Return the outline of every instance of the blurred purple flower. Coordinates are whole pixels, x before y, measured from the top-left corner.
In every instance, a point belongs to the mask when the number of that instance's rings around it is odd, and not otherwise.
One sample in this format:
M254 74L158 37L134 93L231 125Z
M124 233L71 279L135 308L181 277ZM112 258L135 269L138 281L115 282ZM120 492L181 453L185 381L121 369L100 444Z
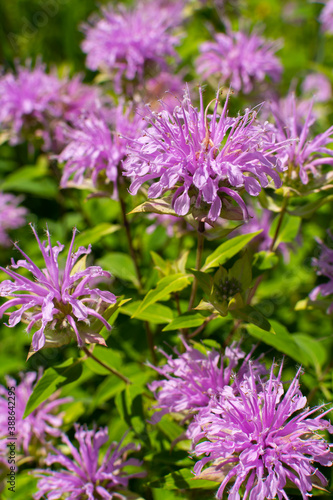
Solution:
M89 188L99 188L103 191L110 182L113 190L112 197L118 199L117 179L121 168L121 163L127 153L127 147L128 141L138 136L145 125L145 121L136 113L133 118L131 106L126 108L121 102L118 107L107 113L91 113L76 120L73 128L68 127L63 131L69 143L57 158L59 162L65 163L61 181L61 188L83 186Z
M247 109L244 115L229 119L227 112L228 96L220 116L216 113L220 102L217 97L212 115L207 116L209 104L204 110L201 88L200 90L200 110L194 109L187 89L182 103L171 113L166 109L158 113L150 111L150 117L146 119L151 125L140 139L130 144L128 157L124 165L124 175L131 177L132 183L130 187L131 194L136 194L143 183L157 179L148 189L148 198L158 198L167 191L173 190L172 207L179 216L184 216L192 210L201 210L201 220L216 221L222 209L222 197L231 197L241 208L244 219L249 219L248 208L237 191L244 189L252 196L258 196L262 188L269 185L268 175L273 179L276 187L281 187L281 180L277 171L282 171L272 153L281 146L266 142L266 132L264 127L256 123L256 111ZM224 200L226 207L228 202Z
M182 341L186 350L182 355L174 348L174 358L163 351L159 351L167 358L167 363L161 367L150 366L160 374L165 379L152 382L148 387L153 392L158 403L153 407L161 410L153 415L152 422L157 423L163 415L171 412L181 414L188 418L193 417L194 413L207 406L212 398L221 393L225 386L233 385L234 378L241 379L247 370L247 362L252 353L245 357L245 354L235 342L230 346L226 348L224 355L214 349L204 353ZM265 369L257 360L255 364L257 371L264 373ZM240 360L243 360L236 376L234 371Z
M127 458L128 450L136 450L140 448L132 444L121 447L122 441L118 444L114 441L108 448L101 463L99 462L100 448L109 441L107 428L89 430L84 426L75 425L75 437L79 445L79 449L73 445L65 434L62 438L63 442L69 450L73 459L53 447L53 454L49 454L46 460L46 465L59 464L64 468L54 471L50 469L33 471L33 475L40 478L37 486L39 491L33 496L35 500L46 498L50 500L62 499L64 495L70 500L80 500L84 497L88 500L95 500L96 498L111 499L118 498L124 500L128 497L122 494L122 490L127 489L129 480L134 477L142 477L145 473L137 473L127 474L123 469L127 466L140 466L141 462L134 458Z
M11 243L7 233L9 230L16 229L20 227L25 224L25 219L27 215L28 211L25 207L17 206L22 202L23 198L21 197L17 197L12 194L8 193L4 193L0 191L0 246L9 246Z
M320 22L322 26L321 27L323 31L328 33L333 34L333 0L327 0L323 2L325 3L325 5L322 10L319 18L319 22Z
M308 94L312 97L314 97L317 102L324 102L328 100L332 97L332 90L330 80L324 75L320 73L312 73L307 76L304 80L302 84L302 91L304 94Z
M151 1L139 1L131 10L127 10L122 4L117 7L110 5L102 9L102 17L93 17L89 24L82 25L86 37L82 44L82 49L87 55L87 67L92 70L100 69L104 71L114 72L115 80L114 79L115 89L119 94L122 90L122 79L129 81L137 80L142 83L146 73L156 67L162 70L167 69L166 56L176 56L174 47L178 42L179 38L170 33L171 28L180 22L180 15L181 9L178 3L173 4Z
M14 394L15 430L15 441L17 450L27 456L33 451L29 447L35 447L39 454L48 445L49 437L52 436L57 437L61 435L60 428L63 422L63 413L58 412L59 405L72 401L72 398L58 398L58 393L54 393L49 399L42 403L29 415L23 420L24 411L29 398L33 391L37 374L34 372L20 373L21 382L17 384L16 380L11 377L6 377L6 381L7 387L0 386L0 460L8 466L7 458L8 452L7 444L8 442L8 410L8 388L10 388Z
M299 176L303 184L309 183L309 171L314 176L318 175L317 168L325 164L333 165L333 159L332 150L326 146L333 142L333 126L329 127L324 133L318 135L313 138L310 137L310 127L314 122L314 118L312 112L312 102L308 104L307 114L303 124L300 123L295 95L291 94L289 98L289 112L283 115L281 113L281 108L275 105L272 106L271 111L275 121L275 128L273 134L278 142L289 139L289 143L283 149L278 152L278 157L284 169L289 169L289 174L292 181Z
M273 373L273 366L268 380L261 384L252 372L240 382L236 378L235 383L238 394L233 394L230 390L225 398L223 396L208 408L199 413L196 419L202 430L197 436L194 452L195 456L206 455L193 467L197 477L222 482L217 493L217 498L221 499L227 484L232 480L233 484L227 496L231 500L240 499L240 487L245 498L263 500L268 498L289 499L284 489L290 481L300 490L304 500L308 497L314 483L320 482L325 486L327 482L324 476L312 462L317 462L324 466L331 466L333 457L328 444L318 431L326 430L332 434L333 430L331 423L323 418L331 409L313 418L312 415L320 408L304 409L307 401L301 392L299 383L300 369L284 395L284 385L281 381L282 364L276 379ZM211 466L202 471L203 467L210 462Z
M314 288L309 295L311 300L316 300L319 294L325 297L333 294L333 248L330 248L323 243L320 239L318 239L321 249L319 258L312 258L312 265L317 268L317 275L324 276L329 279L329 281L321 284ZM328 308L326 313L330 314L333 313L333 300L331 304ZM333 236L331 232L327 231L332 241L333 240Z
M30 62L24 66L16 66L16 75L9 73L3 75L0 79L0 125L8 136L10 144L17 144L26 139L33 140L33 138L42 139L44 150L50 151L58 148L61 137L59 126L60 121L71 122L85 110L97 108L99 92L96 88L83 84L79 75L71 79L66 75L63 79L59 79L54 69L50 74L46 73L46 66L38 61L33 69Z
M72 337L76 338L79 346L83 346L85 342L105 345L105 339L91 328L85 331L84 325L90 325L89 316L96 318L102 322L107 329L112 329L108 323L99 312L107 304L112 304L116 303L116 297L110 291L102 291L97 288L90 288L89 284L96 278L111 277L110 273L102 270L99 266L90 266L84 269L84 259L78 262L79 257L89 254L91 250L91 244L87 248L81 247L73 253L76 230L74 230L64 269L59 271L58 256L65 247L58 242L56 246L52 247L48 229L47 234L48 241L41 242L34 228L31 228L35 236L44 259L46 268L41 270L15 243L16 248L26 260L18 260L16 264L12 258L12 264L6 268L0 268L4 272L14 281L6 280L0 284L0 297L12 297L0 307L0 317L12 306L21 306L17 310L9 313L9 321L7 326L13 327L21 321L28 322L27 333L35 326L39 327L32 338L32 350L36 351L44 347L61 345L70 341ZM29 270L33 276L33 280L22 276L9 268L16 269L21 267Z
M220 83L230 85L232 89L237 92L241 91L247 93L251 92L256 82L262 82L267 75L275 82L281 78L282 66L274 54L278 47L277 42L269 42L254 33L248 35L242 32L234 32L230 31L226 34L218 33L214 34L215 42L204 42L200 47L201 54L197 60L197 71L205 80L213 75L217 77Z

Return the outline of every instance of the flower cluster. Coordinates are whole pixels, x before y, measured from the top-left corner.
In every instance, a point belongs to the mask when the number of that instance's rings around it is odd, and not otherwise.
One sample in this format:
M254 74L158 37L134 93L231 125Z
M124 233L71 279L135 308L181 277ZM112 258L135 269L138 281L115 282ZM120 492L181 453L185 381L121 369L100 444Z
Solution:
M333 294L333 248L330 248L324 244L320 239L319 241L321 250L319 258L313 258L311 264L317 268L317 275L326 277L330 280L319 285L313 289L309 296L312 301L316 300L319 295L326 297ZM331 314L333 311L333 301L328 308L326 313ZM333 241L333 236L331 232L329 232L329 236Z
M15 75L11 73L4 74L0 79L0 124L8 136L10 144L17 144L26 139L35 139L42 140L44 150L53 150L57 148L57 142L61 141L61 133L59 129L59 122L71 121L81 114L84 109L95 109L97 105L98 93L96 89L83 84L80 76L76 76L72 80L67 77L59 79L55 72L46 73L46 66L39 61L33 69L29 63L25 66L17 66Z
M83 346L84 342L105 344L103 337L91 328L87 332L84 326L90 323L89 317L97 318L110 330L110 326L99 312L105 308L105 304L112 304L116 303L116 297L110 291L103 291L96 288L90 288L90 283L104 277L111 277L110 273L104 271L98 266L84 267L84 259L78 262L79 257L89 254L91 250L91 245L86 249L80 246L77 251L73 252L76 229L74 231L64 269L59 270L58 259L59 254L65 247L59 242L52 248L49 232L47 230L47 241L41 242L34 228L32 228L45 262L46 269L41 269L15 244L16 249L24 256L25 260L12 261L11 267L1 269L14 281L6 280L0 284L0 297L12 297L0 307L0 317L12 306L19 307L16 311L10 312L8 326L13 327L21 321L28 322L27 333L35 326L39 329L33 334L32 347L35 352L44 347L61 345L70 341L71 336L76 338L79 346ZM12 270L20 267L26 269L34 276L32 280Z
M0 386L0 461L8 466L7 457L8 448L6 448L8 435L8 388L10 388L15 395L15 440L17 450L28 456L34 446L38 454L42 453L49 445L50 436L59 437L61 434L60 428L63 422L63 414L58 411L59 406L73 400L70 398L63 398L59 399L56 392L46 401L42 403L29 415L23 420L25 408L31 394L32 394L37 376L36 372L29 372L24 374L20 374L21 381L18 385L16 380L11 377L6 377L7 388Z
M278 376L274 376L272 367L268 381L260 382L250 369L249 375L244 377L242 381L235 380L236 391L231 391L229 387L206 408L195 417L197 426L202 430L195 435L194 456L206 455L195 464L194 471L198 478L211 479L221 483L217 493L217 498L221 499L228 482L233 483L227 496L231 500L239 499L241 490L244 498L256 498L260 500L278 498L279 500L288 498L285 487L293 483L300 491L304 500L308 497L314 485L319 482L325 486L327 482L324 476L313 463L317 462L323 466L331 466L333 457L330 446L319 433L325 430L333 434L333 428L330 421L322 419L330 410L324 412L313 418L313 414L320 408L311 409L305 408L307 400L301 393L299 383L300 369L285 393L282 377L282 364ZM211 463L209 467L203 470L204 465Z
M46 465L59 464L64 468L55 471L50 469L34 471L34 475L39 478L38 485L38 491L34 496L35 500L46 498L50 500L62 499L64 494L70 500L78 500L85 498L92 500L99 498L108 499L119 498L123 500L127 498L120 493L128 487L129 478L141 477L144 473L137 473L127 474L123 469L127 466L140 466L140 462L134 458L126 459L127 451L140 449L133 444L122 447L114 441L107 450L101 463L99 462L100 448L109 441L107 428L89 430L85 427L75 424L75 437L79 445L79 450L74 446L65 434L62 438L63 442L69 450L73 458L66 455L57 449L53 448L53 453L49 454L46 460Z
M154 408L161 410L153 415L152 422L157 423L164 414L173 412L189 419L197 412L208 405L211 399L222 392L223 388L232 384L235 377L235 369L242 359L243 363L238 367L237 378L241 380L247 369L246 362L253 352L246 357L244 353L236 343L225 349L225 354L223 355L214 349L205 353L182 340L186 351L181 355L175 348L174 353L177 357L173 357L162 351L167 360L166 364L161 367L153 367L164 379L152 382L149 387L156 397L157 404ZM264 366L257 362L255 362L256 370L262 373L266 372Z
M122 79L124 78L128 81L138 80L141 84L147 73L155 73L155 66L163 70L167 69L166 56L176 56L174 47L178 42L178 38L169 32L180 19L180 8L175 4L166 4L160 1L154 2L141 0L132 10L126 10L123 5L115 9L112 5L102 9L102 18L92 18L91 23L82 26L86 37L82 44L82 49L87 55L87 67L92 70L98 69L114 73L114 83L116 91L120 93L122 89Z
M282 66L274 54L277 49L276 42L268 42L254 33L248 35L242 32L232 32L230 31L226 34L218 33L214 35L215 42L204 42L200 47L201 54L197 60L197 71L205 80L211 76L217 77L220 83L230 85L233 90L237 92L241 91L247 93L251 92L256 82L262 82L267 75L274 81L279 81L282 70Z
M67 127L64 132L68 143L64 150L58 156L58 161L65 164L61 181L61 187L82 186L93 189L107 190L107 184L112 184L113 198L118 199L118 178L121 168L121 163L127 153L126 147L129 140L135 138L145 125L145 121L137 114L132 117L132 111L130 107L125 108L122 102L115 109L108 113L91 113L76 120L74 129Z
M177 215L183 216L192 211L199 211L201 220L216 221L222 211L222 197L226 206L231 205L224 197L231 198L240 206L245 221L249 218L248 209L238 191L245 189L251 196L258 196L262 187L270 186L268 176L272 178L276 187L281 187L281 180L278 172L283 171L273 154L280 146L266 141L266 132L264 127L256 123L256 111L247 109L243 115L236 118L230 118L227 111L228 101L227 97L220 116L218 114L219 100L217 96L212 116L208 116L208 107L204 109L201 88L200 91L201 106L199 111L192 105L188 90L181 104L175 108L172 114L166 109L158 113L150 111L150 126L141 138L130 145L128 157L124 165L124 175L131 177L130 193L136 194L143 183L158 180L151 184L148 190L148 198L157 198L168 191L173 190L172 206Z
M22 202L22 197L17 197L9 193L0 192L0 246L8 246L10 242L7 232L10 230L16 229L24 225L26 216L28 212L26 208L18 205Z
M314 121L314 117L312 113L312 108L313 102L309 103L305 120L302 124L301 122L296 101L295 94L290 94L288 101L290 106L285 108L286 113L282 114L281 109L276 103L272 105L271 111L275 121L275 127L273 134L278 142L288 139L289 143L277 154L283 168L288 170L288 175L291 180L295 180L299 176L303 184L309 183L309 172L315 177L319 174L318 168L325 164L329 165L333 165L333 159L332 150L326 146L333 142L333 126L329 127L326 131L314 137L310 137L310 128Z

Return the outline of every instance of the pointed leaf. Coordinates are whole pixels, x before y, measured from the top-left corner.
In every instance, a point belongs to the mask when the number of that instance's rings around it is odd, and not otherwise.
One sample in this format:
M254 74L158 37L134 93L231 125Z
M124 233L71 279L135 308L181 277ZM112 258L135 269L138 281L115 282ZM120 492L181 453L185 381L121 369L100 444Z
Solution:
M144 311L147 307L156 302L165 298L171 293L179 291L187 287L190 283L189 276L181 273L177 273L163 278L158 282L156 289L150 290L143 300L138 310L134 313L132 317L136 317Z
M262 230L256 232L237 236L226 242L221 244L217 249L208 256L201 271L206 271L206 270L224 263L235 255L241 250L254 238L262 232Z
M187 312L174 319L165 327L164 327L162 331L167 331L178 330L184 328L189 328L201 326L205 321L206 317L199 313L193 312Z

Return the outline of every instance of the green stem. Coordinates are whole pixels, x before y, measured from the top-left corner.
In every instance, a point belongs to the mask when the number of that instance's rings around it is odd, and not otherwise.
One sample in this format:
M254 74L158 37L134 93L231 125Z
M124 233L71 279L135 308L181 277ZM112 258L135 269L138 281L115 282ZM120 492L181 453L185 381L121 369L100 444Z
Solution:
M138 263L137 256L133 244L130 230L130 226L128 221L126 212L126 208L124 200L120 197L120 204L123 224L124 226L127 238L129 249L131 256L135 269L138 281L140 285L140 289L142 289L142 279Z
M288 206L289 196L287 195L284 199L280 214L280 216L278 222L273 239L269 249L270 252L274 251L274 247L276 243L282 224L287 207Z
M139 267L136 253L133 244L131 235L130 226L127 217L126 210L126 206L124 201L121 196L120 190L118 185L119 198L123 223L125 230L127 238L128 245L131 257L134 264L135 269L139 285L139 291L143 290L142 282L142 278ZM149 324L146 320L144 323L146 332L147 343L150 351L153 363L157 362L154 346L154 337Z
M82 349L85 353L85 354L111 373L112 374L116 376L122 380L127 384L131 384L132 382L125 376L113 368L110 367L96 357L87 347L83 346Z
M196 270L199 271L201 267L201 262L204 245L204 239L205 223L201 221L199 222L198 231L198 239L196 259ZM194 276L193 282L190 299L188 307L188 311L190 311L193 307L198 286L198 281L196 277Z

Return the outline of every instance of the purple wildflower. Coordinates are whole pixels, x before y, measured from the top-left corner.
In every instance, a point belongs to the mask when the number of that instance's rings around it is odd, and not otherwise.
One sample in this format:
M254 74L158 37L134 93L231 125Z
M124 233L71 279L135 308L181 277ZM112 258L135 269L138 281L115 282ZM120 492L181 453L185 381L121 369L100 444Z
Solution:
M304 409L307 401L300 391L299 370L285 394L281 380L282 364L276 379L273 373L273 366L268 380L260 385L251 370L249 376L242 381L234 380L238 395L234 394L230 391L205 410L196 417L202 431L197 437L194 452L195 456L206 455L194 467L195 474L199 477L221 482L216 498L221 499L227 484L231 481L233 485L229 491L228 499L235 500L240 498L240 488L244 499L289 499L284 489L288 482L293 483L300 491L304 500L308 497L314 483L319 481L325 486L327 482L324 476L312 462L317 462L324 466L331 466L333 457L329 445L317 431L328 430L331 434L333 430L331 423L323 418L330 410L324 412L312 419L312 415L320 408ZM212 461L212 465L202 472L203 466Z
M161 350L162 354L167 358L167 363L161 367L150 366L156 370L165 380L155 381L149 385L149 389L153 392L158 403L154 408L161 409L151 418L154 423L158 422L164 414L174 412L190 418L194 413L207 406L211 398L221 393L224 387L232 384L235 377L234 369L243 358L243 362L238 370L237 377L241 379L247 369L247 361L252 352L246 357L244 353L235 342L226 348L224 355L213 349L204 353L182 341L186 350L182 355L175 349L175 359ZM263 373L266 368L256 361L256 369Z
M100 449L109 439L107 428L89 430L85 427L75 424L75 437L79 445L79 450L74 446L66 435L62 436L63 443L68 447L73 458L65 455L57 449L53 447L53 454L49 454L46 460L46 465L59 464L64 468L56 471L50 469L33 471L36 477L41 478L38 482L38 492L34 496L35 500L46 498L50 500L62 499L64 494L68 500L78 500L85 498L92 500L97 498L110 499L118 498L125 500L126 496L121 495L121 491L127 488L129 479L135 477L142 477L144 473L127 474L123 469L127 466L140 466L141 462L134 458L127 459L127 451L140 449L133 444L121 447L122 441L118 445L115 441L110 445L99 466L99 459Z
M47 268L42 270L15 244L15 246L26 260L12 261L12 265L5 269L0 267L14 281L6 280L0 284L0 297L12 297L0 307L0 317L12 306L21 306L17 310L9 313L9 321L7 326L13 327L21 321L28 322L27 333L35 326L39 329L34 333L32 341L32 349L36 351L46 346L58 346L68 342L72 336L77 339L78 344L81 348L85 342L106 345L102 335L83 327L90 324L89 316L96 318L102 322L107 329L112 329L99 311L105 308L105 304L112 304L116 303L116 297L111 292L89 287L90 283L97 278L110 277L110 273L102 270L99 266L90 266L85 269L81 261L81 267L77 262L78 258L91 253L91 245L86 249L80 246L77 251L73 252L76 230L74 230L64 270L59 270L58 261L59 253L65 248L59 242L52 248L49 231L47 231L48 241L41 243L34 228L31 228L36 238ZM33 279L25 278L11 269L26 268L33 275Z
M10 388L15 396L15 439L17 451L24 453L27 457L32 452L31 447L35 447L39 454L43 447L47 447L50 436L57 437L61 435L60 428L63 422L63 413L58 412L58 406L73 400L70 398L58 398L58 394L54 393L48 400L40 404L30 415L23 419L23 416L27 402L34 389L34 385L37 375L34 371L26 373L20 373L21 382L17 384L16 380L10 377L6 377L6 381L7 387L0 386L0 460L8 465L7 458L8 451L6 438L8 438L8 388Z
M322 241L318 239L321 247L321 252L319 258L313 258L311 264L317 268L317 275L324 276L329 279L329 281L321 284L314 288L309 295L311 300L316 300L319 294L325 297L333 294L333 249L326 246ZM333 300L331 304L327 309L327 313L330 314L333 312ZM332 232L328 231L329 236L333 240Z
M11 194L7 193L0 192L0 246L8 246L10 243L7 232L10 230L18 228L25 224L25 218L28 212L26 208L18 206L22 201L22 197L17 197Z
M260 234L254 238L250 244L251 246L255 246L256 251L270 251L271 245L273 240L269 233L271 228L272 220L272 212L265 209L261 209L260 213L257 211L249 209L250 215L251 217L249 221L241 226L231 233L232 237L238 234L248 234L256 232L262 230ZM277 246L283 255L285 260L287 260L289 252L286 243L281 243Z
M127 153L127 144L129 140L135 138L146 124L138 114L131 117L132 111L131 107L124 108L123 102L106 116L106 113L91 113L76 120L74 128L67 127L64 132L69 143L57 158L59 162L64 162L65 164L61 181L61 187L84 186L92 189L100 187L105 190L107 184L112 183L113 198L118 199L117 181L122 161Z
M143 182L157 180L148 189L148 198L158 198L167 191L173 190L172 207L179 216L184 216L192 210L202 210L202 220L216 221L222 209L222 197L230 197L241 207L244 219L249 219L248 208L237 191L244 189L252 196L258 196L262 188L269 185L268 175L273 179L276 187L281 187L281 180L278 173L281 169L272 154L274 150L265 140L265 128L255 123L257 111L247 109L244 115L229 119L227 112L228 96L225 102L221 115L216 114L220 102L216 98L213 114L208 116L208 107L204 110L201 88L200 91L200 111L193 107L188 91L185 94L183 102L171 113L166 109L159 113L150 111L150 127L139 140L130 145L128 157L124 165L124 175L132 177L131 194L136 194ZM226 207L228 202L224 200Z
M326 0L325 5L322 10L320 15L319 20L322 26L321 27L323 31L332 34L333 32L333 0Z
M244 94L251 92L255 83L264 81L267 74L273 81L279 81L282 70L282 66L274 54L278 47L276 42L269 42L254 33L248 35L242 32L232 32L230 31L226 34L218 33L214 36L215 42L205 42L200 47L201 54L197 60L197 71L205 80L213 75L217 77L221 83L230 85L233 90L237 92L242 90Z
M325 132L310 139L310 128L314 121L312 110L313 102L309 103L306 118L301 128L297 110L295 94L291 94L290 99L289 113L283 116L277 106L272 106L271 112L275 119L276 129L274 132L277 141L289 140L289 144L278 153L278 157L283 167L288 170L288 173L293 181L299 174L302 184L307 184L309 181L309 171L314 176L318 175L317 168L325 164L333 165L333 159L332 150L325 146L333 142L333 126L329 127Z
M142 83L147 72L152 70L156 66L163 70L167 69L167 64L165 60L167 56L176 56L174 47L178 42L178 38L169 32L180 19L180 10L177 4L163 5L159 2L139 1L132 10L128 10L123 6L119 6L115 9L111 4L102 10L102 18L92 18L91 23L82 26L86 37L82 44L82 49L87 55L87 67L92 70L100 69L113 72L115 77L115 89L119 94L122 89L122 80L132 81L137 80Z
M79 75L70 80L67 76L60 80L54 71L48 74L45 65L39 62L33 69L29 63L25 67L17 66L15 75L11 73L6 74L0 78L0 124L9 137L10 144L16 144L25 140L42 139L44 151L58 149L61 138L59 127L59 122L71 122L86 109L96 109L98 105L98 92L95 88L83 84Z
M302 92L305 94L310 94L311 97L314 96L317 102L324 102L330 99L332 95L332 91L330 82L328 78L324 75L320 73L312 73L307 76L304 80L302 84Z

